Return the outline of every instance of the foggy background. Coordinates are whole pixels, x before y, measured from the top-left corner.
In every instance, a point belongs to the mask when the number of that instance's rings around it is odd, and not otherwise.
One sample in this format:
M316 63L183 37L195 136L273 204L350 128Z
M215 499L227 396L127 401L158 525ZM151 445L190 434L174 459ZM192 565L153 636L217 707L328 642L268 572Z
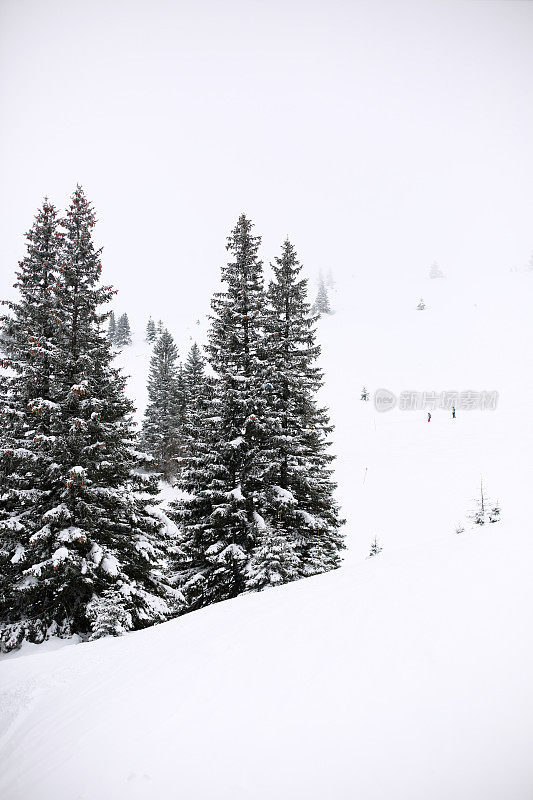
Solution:
M96 241L104 246L103 278L121 290L114 307L143 322L150 313L179 328L179 317L206 313L225 256L225 239L240 212L246 211L263 237L262 257L268 264L288 233L310 277L331 267L342 291L342 276L424 276L436 258L448 277L476 279L526 265L533 247L533 2L481 0L466 2L285 2L152 0L148 2L0 0L0 297L10 296L17 261L24 255L24 234L45 194L62 210L79 181L97 210Z

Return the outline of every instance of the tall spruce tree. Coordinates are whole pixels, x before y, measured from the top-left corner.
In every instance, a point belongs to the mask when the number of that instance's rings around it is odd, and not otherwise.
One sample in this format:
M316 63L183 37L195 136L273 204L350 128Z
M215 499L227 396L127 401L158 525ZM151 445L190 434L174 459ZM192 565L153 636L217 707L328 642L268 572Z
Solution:
M158 519L146 509L155 490L154 483L140 477L132 421L132 404L124 396L125 378L112 365L111 345L102 327L108 315L99 309L115 294L110 287L100 285L100 251L95 250L91 237L95 214L78 185L63 223L63 238L58 238L55 211L44 208L29 236L28 254L19 271L20 302L10 304L10 313L3 321L10 370L2 385L2 410L10 425L2 430L0 453L0 533L2 566L9 564L7 582L3 584L0 612L1 648L16 648L24 639L39 642L51 634L88 636L103 628L102 615L108 612L110 594L121 608L120 629L146 626L170 616L180 599L165 577L166 546Z
M321 350L316 343L315 322L306 299L307 281L300 277L301 268L294 246L288 240L283 243L281 255L272 266L274 278L270 283L267 295L264 348L269 366L268 390L269 416L277 421L273 429L272 471L269 476L270 484L265 516L272 522L265 526L263 549L267 561L274 554L277 564L274 574L275 583L329 570L339 565L343 539L339 531L342 524L333 494L335 487L330 466L333 458L328 452L331 429L326 409L317 405L316 394L323 381L322 371L315 365ZM251 566L250 580L253 585L264 563L257 553Z
M146 334L145 338L148 343L154 343L157 337L155 324L154 320L150 316L146 329Z
M182 382L180 387L183 400L180 416L181 426L180 467L182 484L188 484L189 480L195 481L195 471L202 462L202 458L208 456L209 450L206 446L206 432L210 429L215 380L207 377L205 373L205 360L197 344L193 343L186 360L181 375Z
M116 325L116 332L114 342L117 347L121 349L132 344L131 333L128 315L124 312L120 317Z
M112 344L115 342L116 334L116 320L115 315L113 311L111 311L109 317L107 333L108 338Z
M313 312L319 316L332 313L330 308L327 290L323 280L321 278L319 282L317 294L313 307Z
M267 374L262 350L264 299L262 264L258 256L260 237L252 235L252 222L242 215L228 239L227 248L232 258L221 271L226 291L215 294L212 303L211 326L207 350L209 361L217 378L212 398L194 460L190 461L179 485L187 494L185 499L174 506L175 516L184 528L184 590L190 609L235 596L246 589L247 567L263 523L260 511L265 499L265 476L269 469L268 442L269 421L265 417L265 385Z
M178 350L170 333L165 329L155 343L150 363L148 382L148 401L142 431L142 446L153 459L153 465L166 481L171 481L177 472L177 460L179 449L179 423L178 414L179 398L178 369L176 365Z
M191 458L191 452L194 448L196 441L201 438L203 425L206 417L209 412L211 395L209 388L210 384L205 373L205 360L196 342L194 342L189 352L183 370L184 394L186 398L186 408L184 418L183 434L184 458Z
M57 373L61 362L61 351L58 346L58 328L57 303L53 288L58 279L62 235L55 207L46 198L27 236L27 254L19 264L15 286L18 291L18 300L2 302L8 312L1 317L2 365L5 371L0 375L0 398L2 417L0 433L0 650L3 638L11 639L9 628L2 633L4 623L26 617L22 593L17 587L26 580L22 569L29 545L27 516L45 510L52 481L50 473L54 460L50 452L60 410L55 401L59 393ZM27 624L29 634L34 624L30 618ZM16 631L13 639L17 644L19 636Z

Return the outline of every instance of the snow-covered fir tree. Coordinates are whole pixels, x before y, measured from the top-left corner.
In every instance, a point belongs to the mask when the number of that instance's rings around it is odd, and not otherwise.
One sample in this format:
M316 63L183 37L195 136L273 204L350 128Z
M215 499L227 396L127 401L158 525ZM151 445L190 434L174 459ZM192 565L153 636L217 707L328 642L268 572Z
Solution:
M187 493L186 499L174 505L175 518L184 528L183 589L191 609L238 595L247 588L247 564L258 540L261 508L264 504L265 477L269 470L272 456L267 453L269 421L265 419L265 384L267 376L262 351L264 300L262 264L258 256L260 237L252 235L252 222L242 214L228 239L227 248L232 258L222 270L225 291L216 294L212 301L211 325L207 350L210 364L217 378L196 451L178 485Z
M101 612L93 616L99 598L113 596L120 609L121 627L143 627L166 618L177 609L179 595L166 579L166 545L160 521L147 508L156 489L152 481L140 477L140 459L135 449L131 402L124 396L125 378L112 364L111 346L104 330L107 314L101 310L114 294L110 287L100 285L100 254L91 242L95 213L78 185L59 234L55 210L46 203L28 237L28 252L18 272L19 301L9 304L9 314L2 320L8 372L2 380L1 402L4 422L0 435L0 554L3 575L0 608L1 647L8 651L26 639L39 642L54 633L64 637L75 633L88 637L96 633L94 619L104 620Z
M196 462L198 444L202 442L204 427L209 421L209 417L212 412L216 385L216 381L213 377L206 374L206 361L197 344L193 343L184 365L183 375L187 401L186 408L185 423L183 429L183 469L189 469L189 464Z
M247 572L248 576L247 587L251 590L260 591L270 586L275 586L290 582L298 578L300 574L301 564L290 537L284 527L283 522L274 520L266 523L263 519L259 526L260 536L258 544L249 563Z
M178 351L172 336L167 330L164 330L155 343L150 363L148 382L148 402L142 428L142 446L153 459L153 467L167 481L171 481L176 474L179 445L178 406L179 402L178 391L178 370L177 365Z
M332 313L329 302L327 290L323 280L320 279L316 298L312 308L314 314L318 314L319 316Z
M95 640L109 635L118 636L132 629L133 625L132 616L125 606L123 597L119 588L113 586L102 592L99 596L95 594L87 606L86 614L90 624L91 633L90 640Z
M21 619L25 614L22 595L16 588L26 580L21 565L25 563L29 542L26 517L37 509L45 508L51 485L50 471L53 461L48 451L54 439L55 419L59 412L55 399L58 393L56 375L61 363L61 352L58 346L59 320L57 313L57 302L53 289L58 280L62 238L56 208L46 198L26 238L27 254L19 264L15 286L19 296L17 301L3 301L8 311L1 317L4 372L0 374L0 398L2 417L0 432L0 628L11 620ZM32 622L28 622L27 635L31 635ZM15 631L14 642L18 643L19 635ZM7 627L7 643L12 637ZM5 634L0 633L0 648L2 640Z
M205 374L205 360L197 344L193 343L180 375L180 396L186 402L180 402L181 409L179 414L181 439L180 444L180 468L181 480L184 485L191 480L195 480L196 471L201 465L204 458L209 457L210 449L210 436L209 432L213 433L213 422L211 418L213 405L215 380Z
M382 550L383 549L378 540L377 537L374 537L369 554L367 558L371 558L379 554Z
M368 401L369 399L369 394L366 388L367 387L363 387L362 392L361 390L361 395L360 399L363 401Z
M156 331L157 335L161 335L164 329L163 322L160 318L157 323L157 327Z
M154 343L157 337L156 329L154 320L150 316L148 323L147 323L145 340L149 343Z
M425 310L426 306L426 305L423 299L421 298L416 308L418 309L416 310Z
M263 350L269 369L267 388L267 418L275 421L270 430L272 444L269 449L271 461L268 479L267 501L264 506L266 520L260 545L269 560L274 553L278 560L284 553L279 548L283 539L287 563L286 568L277 569L276 574L287 580L329 570L339 565L343 541L339 531L342 524L333 494L335 488L330 467L333 457L328 454L329 436L332 430L326 409L316 405L316 394L322 383L322 371L315 365L321 349L316 343L315 320L311 315L306 295L307 281L300 277L301 268L294 246L288 240L283 243L281 254L272 265L274 277L269 286L267 296ZM256 552L250 571L261 569L261 561Z
M113 311L111 311L109 317L107 332L107 336L111 343L115 343L116 333L116 320L115 315Z
M444 274L440 267L436 261L434 261L430 268L429 273L429 277L432 279L439 279L444 277Z
M131 333L128 315L125 313L120 316L116 325L116 332L114 342L117 347L121 349L132 344Z

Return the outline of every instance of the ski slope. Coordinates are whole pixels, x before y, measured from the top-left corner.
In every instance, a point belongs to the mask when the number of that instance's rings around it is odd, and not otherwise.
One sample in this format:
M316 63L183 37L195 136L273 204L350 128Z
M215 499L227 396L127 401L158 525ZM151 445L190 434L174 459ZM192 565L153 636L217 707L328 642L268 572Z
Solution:
M530 406L533 378L531 327L533 274L506 273L475 285L456 279L387 282L345 278L331 297L336 314L319 322L326 382L323 393L335 424L336 475L348 542L345 566L336 572L220 604L145 631L83 645L29 647L0 660L0 797L6 800L147 800L181 796L194 800L354 800L530 800L533 795L533 715L531 615L533 604L533 550L529 505L533 435ZM378 411L358 398L363 384L371 391L495 390L501 393L496 411L458 411L457 419L437 409L428 425L426 411ZM482 474L488 496L501 503L502 521L474 533L454 534L473 504ZM141 415L149 350L140 341L121 356ZM192 320L181 328L170 326L184 355L190 335L201 340L206 328ZM365 559L375 534L385 549L377 558ZM428 310L414 310L421 296Z

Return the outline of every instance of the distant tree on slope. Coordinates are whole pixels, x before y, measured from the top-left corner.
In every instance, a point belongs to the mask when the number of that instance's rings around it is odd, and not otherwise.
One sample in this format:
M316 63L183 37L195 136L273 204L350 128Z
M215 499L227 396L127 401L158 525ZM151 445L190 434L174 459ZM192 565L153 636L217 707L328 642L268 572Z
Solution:
M132 344L130 326L128 316L125 312L119 319L116 326L115 343L118 348L123 348Z
M145 338L148 343L154 343L157 337L156 329L154 320L150 316L146 329L146 333Z
M323 280L320 280L316 298L312 308L312 311L320 316L326 314L330 315L332 312L329 304L328 293Z
M436 261L434 261L429 271L429 277L432 279L437 279L444 278L444 274Z
M107 333L108 338L112 344L115 342L116 334L116 322L115 315L113 311L111 311L109 318L108 328Z
M383 549L379 543L377 537L374 537L368 557L369 558L373 557L379 554L382 550Z
M153 465L166 481L171 481L177 471L177 459L179 448L178 407L179 402L178 391L178 370L176 364L178 356L177 348L171 335L167 330L163 330L153 347L148 380L148 401L141 434L141 445L153 459Z

